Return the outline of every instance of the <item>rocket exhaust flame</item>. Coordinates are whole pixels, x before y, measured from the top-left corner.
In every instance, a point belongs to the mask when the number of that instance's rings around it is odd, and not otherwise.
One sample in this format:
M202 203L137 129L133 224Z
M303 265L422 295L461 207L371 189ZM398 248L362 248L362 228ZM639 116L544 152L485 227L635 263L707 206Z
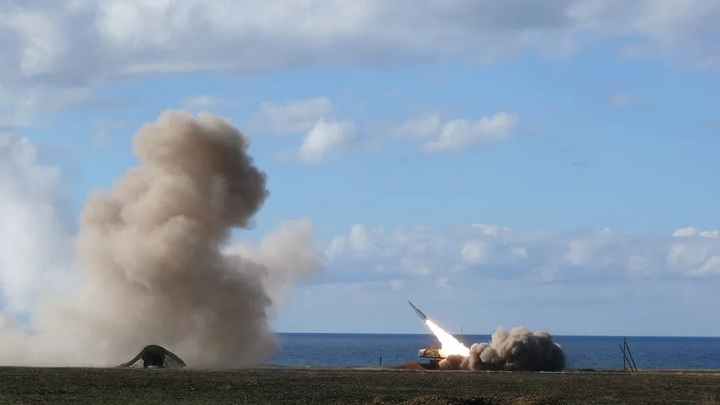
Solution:
M461 355L465 357L469 356L470 349L463 344L450 334L437 325L425 315L422 311L412 304L412 302L408 301L409 304L415 311L437 338L441 344L439 352L442 357L446 357L452 355Z
M453 355L459 355L466 357L470 355L470 349L459 341L457 339L437 325L430 319L425 319L426 324L441 343L441 347L439 352L442 357L447 357Z
M515 327L508 332L502 327L498 328L487 343L475 343L469 348L437 325L416 307L411 302L410 304L416 312L441 343L438 353L443 359L438 363L438 367L443 370L455 370L459 369L480 370L539 371L561 371L565 366L565 355L560 345L554 342L550 334L542 331L531 332L523 327Z

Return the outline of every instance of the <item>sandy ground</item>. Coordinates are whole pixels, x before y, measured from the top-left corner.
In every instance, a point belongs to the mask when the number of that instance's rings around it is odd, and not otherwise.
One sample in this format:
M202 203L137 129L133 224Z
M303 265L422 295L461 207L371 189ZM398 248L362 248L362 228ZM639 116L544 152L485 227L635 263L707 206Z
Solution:
M707 405L720 403L720 371L642 371L635 373L615 371L569 371L558 373L463 372L451 372L385 368L343 368L325 369L269 368L234 370L154 369L30 368L0 367L0 404L64 403L81 404L151 404L162 403L185 404L211 403L256 404L473 404L493 405L510 404L524 405L541 404L698 404Z

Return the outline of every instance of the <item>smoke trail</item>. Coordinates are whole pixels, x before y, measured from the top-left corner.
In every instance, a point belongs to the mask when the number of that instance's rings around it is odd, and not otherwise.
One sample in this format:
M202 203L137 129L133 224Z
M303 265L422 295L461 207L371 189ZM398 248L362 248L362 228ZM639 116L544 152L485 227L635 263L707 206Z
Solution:
M110 193L97 192L90 197L82 214L76 243L80 285L75 294L43 296L32 322L41 332L31 337L14 329L5 332L2 339L17 345L12 351L0 349L0 362L9 359L25 364L104 365L119 364L150 343L162 344L183 357L190 366L227 367L254 364L269 356L276 347L267 319L272 303L266 288L269 279L276 284L310 273L318 266L310 237L311 227L305 220L284 227L274 236L266 238L271 246L274 240L300 248L293 249L262 245L253 256L229 253L224 246L233 228L248 226L268 195L265 174L256 168L248 152L246 138L227 121L206 113L195 117L179 111L166 111L155 122L144 125L133 138L133 150L142 163L117 182ZM252 254L253 248L243 248Z
M439 368L446 370L458 369L485 370L532 371L559 371L565 367L565 356L560 346L554 342L550 334L541 331L531 332L523 327L515 327L508 333L503 327L499 327L492 336L490 342L473 344L470 348L470 353L469 357L457 356L450 356L440 361Z

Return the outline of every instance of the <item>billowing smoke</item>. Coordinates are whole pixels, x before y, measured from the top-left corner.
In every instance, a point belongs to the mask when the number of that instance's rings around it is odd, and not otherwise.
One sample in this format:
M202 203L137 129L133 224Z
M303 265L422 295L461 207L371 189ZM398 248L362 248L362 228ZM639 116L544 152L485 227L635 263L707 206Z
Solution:
M275 340L268 324L268 313L273 306L267 288L310 273L319 266L312 243L310 222L301 220L283 226L276 235L268 237L259 248L247 247L229 249L226 245L232 229L251 226L253 217L268 196L265 174L256 167L247 152L247 139L225 119L202 113L196 117L180 111L166 111L156 122L144 125L133 138L133 149L141 163L117 182L110 193L96 192L89 199L82 214L76 242L77 286L69 292L41 296L32 317L32 327L39 331L31 336L12 328L0 335L18 347L0 351L0 363L30 364L101 365L117 364L133 356L140 348L152 343L163 345L180 355L190 366L208 367L241 366L257 363L271 355L275 348Z
M473 344L470 348L470 355L466 357L458 355L452 355L440 361L439 367L444 370L464 369L477 370L535 371L559 371L565 367L565 357L561 347L554 342L550 334L541 331L531 332L523 327L515 327L508 333L503 327L499 327L492 336L490 342Z

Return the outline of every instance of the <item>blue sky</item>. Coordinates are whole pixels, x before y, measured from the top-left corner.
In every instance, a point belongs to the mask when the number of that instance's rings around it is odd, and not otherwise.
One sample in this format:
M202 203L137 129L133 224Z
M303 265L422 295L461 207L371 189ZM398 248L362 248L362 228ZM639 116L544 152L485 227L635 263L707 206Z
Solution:
M107 188L137 162L130 147L135 130L169 108L209 111L228 118L250 138L253 158L268 177L270 197L256 217L254 229L236 231L230 244L256 242L287 221L305 217L313 223L313 240L323 268L295 282L291 293L278 297L272 322L276 330L318 332L425 332L405 302L411 300L443 326L468 333L489 333L499 325L521 325L560 334L651 335L720 335L720 200L720 30L716 27L720 9L716 1L637 1L630 5L613 1L571 0L543 2L450 1L445 3L288 1L282 7L249 0L225 6L191 0L170 0L147 5L140 1L0 2L0 45L11 52L0 65L0 135L27 138L38 151L38 164L58 167L62 175L59 207L70 233L91 189ZM0 277L17 271L0 253ZM7 225L0 229L6 236L18 231Z

